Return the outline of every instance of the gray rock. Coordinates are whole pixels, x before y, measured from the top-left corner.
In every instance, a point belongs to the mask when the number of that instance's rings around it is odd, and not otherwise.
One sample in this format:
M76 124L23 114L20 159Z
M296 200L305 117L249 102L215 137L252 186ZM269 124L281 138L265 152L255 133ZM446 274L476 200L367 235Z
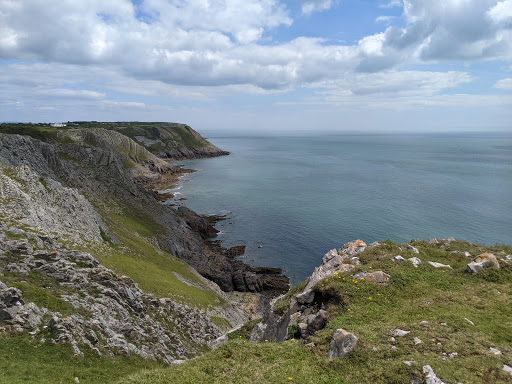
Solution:
M392 334L396 337L403 337L410 333L410 331L408 331L397 328L398 329L393 330Z
M312 314L308 316L307 315L306 322L307 327L306 330L306 334L309 335L313 334L317 331L324 328L327 324L328 320L327 312L325 310L321 310L316 313L317 314Z
M32 254L33 250L33 248L28 241L29 240L24 239L26 240L8 240L4 242L3 241L2 247L4 251L22 255L28 255Z
M337 329L334 334L330 343L329 354L329 358L333 358L339 356L343 356L352 351L357 344L358 340L357 336L343 329Z
M432 238L428 239L429 244L439 244L439 241L435 238Z
M309 304L311 304L314 300L315 296L315 292L311 289L307 290L306 290L299 294L295 296L296 302L302 305Z
M360 265L361 263L360 259L358 257L354 256L350 259L352 265Z
M505 364L504 364L502 368L502 370L511 375L509 376L512 376L512 367Z
M213 351L214 350L220 347L220 346L228 341L228 337L226 335L222 335L222 336L216 339L212 342L210 343L210 347Z
M443 263L429 261L428 263L435 268L439 269L442 268L447 269L451 269L453 268L449 265L441 264Z
M425 377L425 383L428 384L445 384L442 380L438 378L432 369L429 365L425 365L427 366L423 366L423 372L426 376Z
M406 245L406 246L408 250L412 251L413 253L418 254L420 253L418 249L413 246L409 244Z
M366 244L360 240L345 244L338 252L336 249L331 250L325 254L322 260L322 264L314 270L313 274L307 279L307 284L304 291L310 290L313 286L321 280L337 273L345 272L355 268L355 265L349 264L350 258L356 254L365 250L366 248Z
M403 261L405 260L401 255L397 255L393 257L393 261Z
M496 348L492 347L489 348L489 349L491 353L493 353L495 355L502 355L502 352Z
M354 274L354 279L359 280L363 279L367 281L373 282L382 285L387 285L390 277L392 277L390 275L382 271L376 271L374 272L361 272L355 275Z
M477 273L485 269L490 268L499 269L500 267L499 263L497 259L494 254L488 253L483 253L475 258L472 262L467 265L466 271L469 273Z
M4 289L0 289L0 303L4 304L6 307L10 307L17 304L22 304L24 303L22 299L22 293L19 289L15 288L2 288ZM5 286L5 284L2 285Z
M408 261L410 261L416 269L418 266L418 265L422 263L422 262L419 258L415 257L411 257L413 258L409 258Z

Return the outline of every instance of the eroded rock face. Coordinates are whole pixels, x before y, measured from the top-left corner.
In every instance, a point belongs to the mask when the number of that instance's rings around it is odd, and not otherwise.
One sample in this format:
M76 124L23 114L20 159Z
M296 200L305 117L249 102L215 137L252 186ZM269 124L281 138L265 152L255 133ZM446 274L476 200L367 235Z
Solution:
M330 343L329 352L329 358L333 358L339 356L344 356L353 350L357 344L358 340L357 336L343 329L337 329L332 338Z
M350 259L367 248L367 245L361 240L357 240L346 244L339 250L334 249L325 254L322 260L322 264L314 270L313 274L308 279L305 290L311 289L317 282L336 273L345 272L355 268L356 263L354 264Z
M483 253L475 258L472 262L468 264L466 271L470 273L477 273L485 269L490 268L499 269L500 267L499 263L495 255L491 253Z
M176 209L159 204L145 188L145 181L154 181L162 176L160 172L171 172L176 167L148 152L145 148L118 132L102 129L65 130L62 135L74 142L67 144L48 144L26 136L0 134L0 214L6 217L19 218L22 223L53 237L59 237L78 245L85 245L92 241L102 243L108 239L114 243L118 241L105 224L94 206L102 207L106 211L124 215L125 210L147 214L162 230L150 240L162 250L184 260L203 276L214 281L225 291L266 292L271 295L287 292L289 279L282 275L282 270L259 268L253 268L233 258L234 254L206 241L217 233L208 218L204 218L185 208ZM12 269L23 273L19 266L11 265ZM128 157L131 165L127 168L125 164Z
M24 271L36 271L60 283L70 292L59 297L76 309L76 313L66 316L24 301L22 291L16 288L8 287L0 281L0 323L3 327L17 331L28 330L37 338L44 326L50 328L54 343L71 343L76 355L82 355L80 344L86 345L97 354L136 354L144 358L160 359L170 364L176 359L184 359L196 353L222 335L222 331L212 323L205 313L167 298L160 299L144 293L129 277L118 275L113 271L104 267L91 255L82 251L70 250L56 243L56 248L28 252L26 247L22 255L9 251L9 257L18 259L17 265ZM0 249L20 249L24 240L0 241ZM7 264L5 260L0 260L0 269ZM27 236L35 235L27 232Z

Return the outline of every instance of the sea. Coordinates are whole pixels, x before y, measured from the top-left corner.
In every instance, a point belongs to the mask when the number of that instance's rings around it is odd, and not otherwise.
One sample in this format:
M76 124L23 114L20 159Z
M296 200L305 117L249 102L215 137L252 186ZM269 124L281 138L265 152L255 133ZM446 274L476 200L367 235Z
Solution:
M225 246L246 245L246 253L241 259L250 265L280 267L294 284L301 282L319 265L325 252L358 238L368 243L390 239L395 242L407 242L413 239L454 238L487 245L512 244L512 134L473 134L359 135L355 134L273 135L227 134L210 132L207 139L220 148L232 153L228 156L177 162L185 167L198 171L184 176L177 187L170 191L177 195L170 203L184 205L201 214L227 216L216 225L220 232L218 238Z

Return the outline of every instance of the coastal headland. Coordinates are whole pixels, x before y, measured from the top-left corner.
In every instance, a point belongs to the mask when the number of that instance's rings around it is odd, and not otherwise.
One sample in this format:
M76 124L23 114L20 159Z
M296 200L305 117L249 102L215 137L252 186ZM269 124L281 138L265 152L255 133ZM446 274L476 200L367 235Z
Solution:
M223 216L201 216L186 207L160 204L168 196L159 196L187 170L174 166L172 159L227 155L184 124L168 123L72 122L55 128L45 124L0 124L0 382L66 382L95 383L214 383L285 382L320 383L348 382L445 383L508 382L512 371L511 309L512 247L500 245L485 246L452 239L413 240L407 243L353 241L327 252L308 280L289 290L288 279L279 268L251 267L237 259L244 251L243 245L225 249L216 239L215 223Z

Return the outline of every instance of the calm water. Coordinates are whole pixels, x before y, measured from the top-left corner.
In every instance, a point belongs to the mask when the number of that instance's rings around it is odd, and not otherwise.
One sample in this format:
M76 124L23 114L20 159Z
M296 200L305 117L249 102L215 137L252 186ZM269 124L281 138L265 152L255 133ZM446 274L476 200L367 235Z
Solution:
M376 136L350 135L330 135L310 137L236 137L209 135L210 141L233 154L225 157L179 162L200 171L185 176L177 195L188 199L183 204L202 214L227 214L230 219L219 223L220 237L226 247L241 244L248 245L244 261L254 265L282 267L294 283L301 281L319 264L324 253L354 239L361 239L367 242L390 239L399 242L432 237L445 238L452 236L469 241L491 244L512 244L512 135L438 135L412 136L398 135Z

